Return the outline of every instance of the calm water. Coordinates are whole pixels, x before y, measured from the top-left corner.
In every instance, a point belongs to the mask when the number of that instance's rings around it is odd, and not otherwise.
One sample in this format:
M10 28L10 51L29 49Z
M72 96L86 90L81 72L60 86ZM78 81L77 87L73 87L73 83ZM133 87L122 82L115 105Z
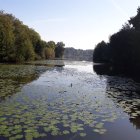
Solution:
M130 78L125 78L114 76L97 75L93 68L93 64L90 62L84 62L68 61L55 63L54 61L35 62L38 64L36 65L0 65L0 140L13 140L20 139L33 140L31 139L40 140L94 140L139 140L140 138L140 84L135 82Z

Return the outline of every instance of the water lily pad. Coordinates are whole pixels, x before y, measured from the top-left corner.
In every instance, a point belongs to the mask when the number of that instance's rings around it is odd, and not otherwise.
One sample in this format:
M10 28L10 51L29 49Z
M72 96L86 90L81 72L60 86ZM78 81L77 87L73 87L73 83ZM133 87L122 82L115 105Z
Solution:
M33 138L32 134L28 133L26 133L25 138L25 140L33 140Z
M85 137L86 135L86 133L81 133L79 134L81 137Z
M69 134L70 132L68 130L64 130L63 133L65 135Z
M60 133L58 131L54 131L54 129L51 133L52 136L56 136Z
M16 134L15 139L22 139L23 137L23 135L17 135Z
M103 128L104 123L99 123L95 125L95 128L99 128L97 129Z

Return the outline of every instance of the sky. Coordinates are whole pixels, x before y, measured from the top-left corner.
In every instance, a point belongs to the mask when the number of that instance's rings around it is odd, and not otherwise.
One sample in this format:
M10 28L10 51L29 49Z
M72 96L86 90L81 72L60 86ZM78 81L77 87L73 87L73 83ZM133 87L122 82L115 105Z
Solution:
M0 9L8 13L11 13L25 24L34 29L38 32L43 40L48 41L52 40L56 42L63 41L66 47L73 47L77 49L94 49L95 45L99 43L99 42L103 40L108 41L109 36L116 32L132 17L136 15L138 6L140 6L140 0L0 0Z

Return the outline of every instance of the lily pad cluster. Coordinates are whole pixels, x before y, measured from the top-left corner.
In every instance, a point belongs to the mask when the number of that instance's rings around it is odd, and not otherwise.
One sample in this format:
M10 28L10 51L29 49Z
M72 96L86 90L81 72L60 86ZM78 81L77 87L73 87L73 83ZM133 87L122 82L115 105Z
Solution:
M30 90L26 93L23 92L27 90L23 90L23 91L18 93L14 96L12 98L8 99L4 102L0 103L0 135L8 138L11 140L22 139L31 140L35 138L47 137L48 135L55 136L69 135L74 134L79 135L79 137L84 137L87 135L86 128L91 129L93 133L101 134L105 134L107 131L104 125L107 122L113 122L116 118L120 116L121 114L112 111L107 111L108 108L112 109L112 104L102 104L102 100L97 99L97 100L91 98L92 96L85 98L85 95L80 97L74 98L69 94L65 93L62 95L58 92L55 99L50 100L49 95L46 90L46 94L41 94L37 95L36 93L31 93ZM31 85L30 89L35 90ZM27 88L25 85L25 89Z
M63 60L43 60L39 61L40 60L36 61L27 62L25 63L29 65L33 65L46 66L64 66L65 65Z
M116 76L114 80L114 78L108 78L107 93L107 97L111 98L118 107L122 108L124 112L128 114L130 117L130 119L137 119L135 118L140 117L140 96L138 92L140 91L140 85L132 80L131 79L121 78L116 78Z
M11 96L15 93L19 91L20 91L21 88L23 84L26 84L32 81L38 77L40 73L43 73L47 68L42 66L38 67L34 66L22 65L7 65L1 64L0 67L0 100L2 100Z
M0 67L0 78L4 78L3 79L5 78L17 80L16 78L20 77L21 78L30 76L39 74L46 71L48 68L48 67L39 66L29 65L10 65L6 64L8 65L1 64Z
M10 79L0 79L0 100L4 100L3 99L11 96L11 95L21 89L19 87L17 84L18 83Z

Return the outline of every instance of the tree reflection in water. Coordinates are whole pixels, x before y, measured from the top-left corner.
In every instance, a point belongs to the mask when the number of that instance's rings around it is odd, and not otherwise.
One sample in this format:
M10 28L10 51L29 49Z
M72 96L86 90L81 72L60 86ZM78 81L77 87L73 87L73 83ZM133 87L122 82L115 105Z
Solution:
M133 73L131 73L132 71L127 70L125 74L124 72L126 68L113 67L109 65L94 65L93 68L96 73L101 76L101 75L106 77L107 81L106 79L107 86L106 84L106 95L109 99L110 97L116 105L117 106L123 109L123 111L129 115L129 119L132 124L137 128L135 129L140 129L140 84L137 82L140 80L137 71Z

